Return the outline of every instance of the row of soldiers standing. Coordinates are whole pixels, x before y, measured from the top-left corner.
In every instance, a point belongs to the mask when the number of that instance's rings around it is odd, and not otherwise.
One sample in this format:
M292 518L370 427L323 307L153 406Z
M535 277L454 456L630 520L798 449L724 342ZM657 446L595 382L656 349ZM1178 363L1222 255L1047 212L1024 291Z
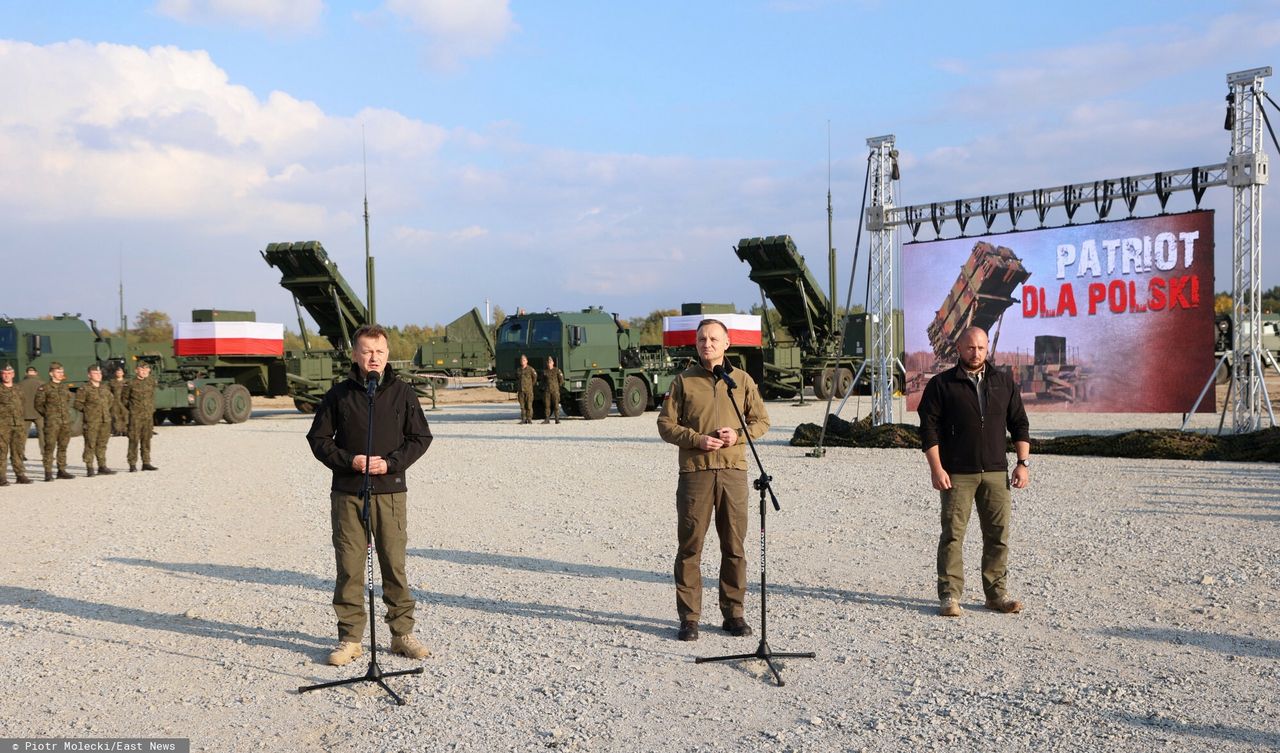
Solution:
M517 372L518 389L517 396L521 411L521 424L531 424L533 416L533 403L535 389L539 389L542 395L544 408L544 424L550 423L553 418L555 423L560 423L559 414L560 393L565 381L562 371L556 367L554 357L548 356L545 369L540 378L537 371L529 365L527 356L522 354L520 358L520 367Z
M54 361L49 368L50 382L41 382L34 367L29 367L22 383L15 385L13 365L6 363L0 370L0 486L8 485L6 461L12 465L18 484L32 483L25 473L25 448L30 424L34 423L37 429L46 481L75 478L67 471L67 451L71 434L71 407L80 412L83 419L84 452L82 457L89 476L115 474L106 464L106 445L111 434L127 434L129 471L136 471L140 452L144 471L158 470L151 462L150 443L153 430L156 381L150 378L150 364L138 362L135 378L126 381L118 368L110 385L103 385L101 367L95 363L87 369L88 381L77 388L74 399L62 365Z

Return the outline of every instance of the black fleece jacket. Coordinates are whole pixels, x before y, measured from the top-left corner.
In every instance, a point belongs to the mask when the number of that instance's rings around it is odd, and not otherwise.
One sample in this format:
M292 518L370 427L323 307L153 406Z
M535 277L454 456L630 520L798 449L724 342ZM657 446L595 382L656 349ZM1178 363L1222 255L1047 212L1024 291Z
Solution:
M359 494L365 476L352 468L353 457L365 454L369 424L369 400L358 368L353 364L349 377L330 389L317 410L307 438L314 456L333 471L331 490ZM386 474L371 475L372 493L381 494L407 491L404 471L425 453L432 439L428 424L415 392L387 366L374 396L372 450L370 454L385 458L388 470Z
M988 361L981 384L985 395L986 414L981 412L975 386L959 365L934 376L927 384L918 407L922 448L926 450L938 444L942 467L949 473L976 473L1008 470L1006 431L1014 441L1029 441L1029 424L1017 384L1009 374Z

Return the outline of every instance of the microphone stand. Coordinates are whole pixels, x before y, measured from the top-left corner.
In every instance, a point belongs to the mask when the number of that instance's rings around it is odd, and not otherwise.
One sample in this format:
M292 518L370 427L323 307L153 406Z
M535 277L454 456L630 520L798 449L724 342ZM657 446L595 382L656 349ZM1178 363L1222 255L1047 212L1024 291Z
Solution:
M770 500L775 510L780 512L780 506L771 486L771 478L765 471L748 429L743 415L733 398L734 385L728 376L718 375L726 384L729 398L740 423L742 434L746 439L760 474L752 484L759 492L760 532L760 576L761 588L760 611L760 641L754 653L695 658L695 663L718 662L751 659L759 659L765 661L779 687L786 685L772 659L779 658L816 658L815 652L773 652L767 641L767 548L766 525L767 515L766 494Z
M374 377L368 381L368 427L366 445L364 479L361 491L363 506L361 514L367 545L365 576L366 577L370 635L370 661L366 672L363 676L300 687L298 692L302 693L314 690L363 682L374 682L381 686L395 701L397 705L406 705L406 701L387 685L384 678L403 675L424 673L423 667L384 673L377 662L377 650L373 570L374 542L371 526L371 489L369 459L372 454L374 415L374 399L378 379Z

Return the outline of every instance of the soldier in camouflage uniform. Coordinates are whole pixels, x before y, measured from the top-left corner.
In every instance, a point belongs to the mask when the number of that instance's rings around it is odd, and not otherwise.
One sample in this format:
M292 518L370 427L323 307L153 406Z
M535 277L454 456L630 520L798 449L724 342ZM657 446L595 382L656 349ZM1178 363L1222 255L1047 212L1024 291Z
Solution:
M110 434L113 403L114 399L109 387L103 384L101 368L96 363L87 368L88 382L77 390L74 406L83 416L83 434L84 446L82 458L85 464L88 478L100 473L106 475L112 475L116 472L106 466L106 449ZM97 470L95 471L95 457L97 462Z
M54 464L56 451L57 472L56 478L61 479L75 478L66 470L67 448L69 444L71 426L71 400L69 384L65 382L65 372L60 362L51 362L49 371L50 381L41 385L36 394L35 401L36 412L44 419L41 440L42 458L46 482L54 480Z
M17 482L21 484L33 483L25 474L25 444L26 438L23 400L20 389L14 384L15 371L12 364L6 362L0 372L0 487L8 484L5 462L11 461Z
M521 424L532 424L534 391L538 378L536 370L529 366L527 356L522 354L520 358L520 367L517 372L517 378L519 386L517 395L521 412Z
M560 423L559 415L559 405L561 389L565 381L563 372L556 367L554 357L548 356L541 384L543 394L544 414L543 424L550 423L553 418L556 424Z
M114 399L112 405L111 436L127 436L128 418L128 410L124 400L124 392L126 385L123 368L116 366L113 372L112 379L108 385Z
M36 425L38 439L43 433L42 418L35 409L35 394L43 382L39 378L37 370L33 366L28 366L24 380L18 384L22 393L24 402L24 429L28 423ZM24 435L23 454L25 458L25 437Z
M139 361L136 366L135 378L128 382L124 392L124 399L128 408L129 421L128 430L128 454L129 470L133 472L137 471L136 463L140 448L142 461L142 470L147 471L159 470L150 463L150 445L153 429L156 380L150 378L151 365L144 361Z

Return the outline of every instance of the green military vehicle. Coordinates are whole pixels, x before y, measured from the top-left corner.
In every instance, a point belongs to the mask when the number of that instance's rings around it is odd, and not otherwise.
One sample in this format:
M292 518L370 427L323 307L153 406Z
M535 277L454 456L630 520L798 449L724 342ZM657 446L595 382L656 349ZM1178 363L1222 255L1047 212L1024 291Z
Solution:
M443 338L435 338L420 344L413 358L414 372L426 374L435 373L450 376L486 376L494 373L495 346L493 337L479 310L475 308L446 325Z
M657 406L667 393L674 378L683 366L660 346L640 346L632 342L630 332L616 317L599 308L593 307L577 312L522 314L507 317L499 328L496 346L496 387L503 392L518 392L516 377L521 355L527 356L530 366L541 372L548 356L552 356L566 377L560 401L567 413L592 420L607 417L611 404L616 404L622 416L633 417ZM543 409L540 400L535 400L535 412Z
M252 406L240 407L234 416L227 413L222 390L229 389L234 398L238 393L235 378L215 376L211 371L172 360L172 344L145 345L127 350L123 336L102 336L93 320L85 321L77 315L64 314L46 319L0 319L0 362L11 361L20 376L28 366L34 366L43 379L47 379L49 364L56 361L62 364L73 389L85 381L87 368L96 363L104 368L104 379L108 379L116 366L124 368L127 376L132 376L137 362L144 359L152 364L158 385L155 400L156 422L167 418L176 423L194 422L208 425L225 419L231 422L244 421ZM79 415L73 415L73 432L79 432Z
M812 385L816 397L823 400L847 393L866 356L873 330L869 316L861 313L838 317L834 304L834 273L831 278L832 302L824 294L789 235L741 239L734 250L739 259L751 266L750 279L760 287L762 309L767 313L767 301L771 301L779 315L783 331L778 330L764 317L764 360L761 393L768 399L788 398L801 394L806 385ZM901 312L895 311L896 352L903 353L904 345ZM859 386L869 388L869 377L862 376ZM901 384L905 375L900 375L897 381Z
M241 349L225 349L219 346L196 348L189 346L177 356L173 342L140 344L132 349L134 360L148 360L162 387L191 384L197 388L194 402L186 409L168 408L160 414L175 424L193 422L207 426L223 420L229 423L239 423L248 419L252 412L252 398L285 396L289 394L286 364L281 355ZM191 323L197 325L223 322L257 324L255 312L217 309L198 309L191 312ZM122 363L131 376L132 367ZM177 325L180 331L185 324Z

